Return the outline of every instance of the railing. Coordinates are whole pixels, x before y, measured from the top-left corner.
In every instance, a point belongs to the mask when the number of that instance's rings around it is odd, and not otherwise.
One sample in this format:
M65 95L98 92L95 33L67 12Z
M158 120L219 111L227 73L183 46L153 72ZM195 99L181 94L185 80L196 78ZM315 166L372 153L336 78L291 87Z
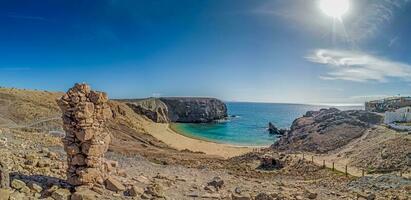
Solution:
M369 175L374 175L391 172L395 172L396 171L400 177L409 178L411 178L408 174L408 176L404 174L403 170L405 170L403 168L387 169L386 170L382 169L378 169L378 173L369 173L365 168L351 167L350 167L346 164L340 164L340 169L336 169L338 168L337 163L333 161L331 162L326 162L326 159L321 159L321 156L316 155L308 155L304 153L288 153L288 155L294 155L295 157L299 157L306 161L310 162L325 169L326 168L328 168L333 171L343 173L345 176L362 177ZM253 147L252 152L257 153L262 153L267 148L254 148Z
M344 173L345 176L363 177L367 175L367 174L371 175L375 175L380 173L367 173L367 170L363 168L352 167L349 168L348 164L341 165L345 168L343 170L339 170L336 168L336 164L334 161L330 163L330 162L327 163L325 159L322 159L322 163L321 167L330 169L333 171ZM411 177L404 176L403 170L405 170L402 168L397 168L393 169L387 170L381 169L377 170L381 173L394 172L396 171L400 177L409 178ZM302 160L307 160L312 163L316 165L318 165L318 163L314 162L314 155L311 155L310 161L306 158L306 154L302 153L304 154L293 154L297 157L298 155L302 155ZM356 170L352 170L350 173L349 170L350 168L353 169L358 169ZM328 166L326 165L329 164Z

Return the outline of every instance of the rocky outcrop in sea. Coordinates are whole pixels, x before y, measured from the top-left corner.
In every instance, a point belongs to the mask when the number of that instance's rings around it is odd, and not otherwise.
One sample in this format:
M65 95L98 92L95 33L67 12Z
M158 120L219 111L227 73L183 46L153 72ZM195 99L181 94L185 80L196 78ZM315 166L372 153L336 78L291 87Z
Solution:
M227 108L225 104L220 100L213 98L178 97L169 97L165 98L153 98L138 100L120 100L126 102L128 106L134 110L138 114L143 115L156 122L161 123L177 122L182 123L207 123L227 118Z

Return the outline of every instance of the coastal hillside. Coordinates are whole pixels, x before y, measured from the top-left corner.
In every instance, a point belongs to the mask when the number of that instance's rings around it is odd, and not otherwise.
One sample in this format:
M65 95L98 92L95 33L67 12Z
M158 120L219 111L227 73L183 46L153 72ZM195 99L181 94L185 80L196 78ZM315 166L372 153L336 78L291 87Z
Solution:
M296 119L293 123L289 132L278 141L272 145L273 149L279 151L288 151L312 153L331 162L345 163L360 169L365 169L371 173L376 173L396 171L410 172L411 168L411 136L405 132L399 132L388 128L382 125L382 117L381 115L362 110L352 111L341 111L332 107L331 109L323 109L319 111L307 112L303 117Z
M334 172L308 161L286 153L263 149L226 159L222 156L206 154L202 152L195 152L188 149L176 149L154 137L163 134L157 124L136 113L131 107L120 101L108 101L112 115L106 124L112 136L112 142L105 158L115 161L119 169L111 176L115 178L110 184L94 186L92 188L74 187L66 182L67 158L61 140L61 135L55 133L61 130L61 119L54 119L62 114L54 101L64 93L10 89L1 89L2 124L0 131L0 155L3 159L0 168L0 173L5 173L4 166L10 171L11 189L0 189L0 196L6 199L24 199L28 198L61 200L70 198L75 199L195 199L239 199L254 200L277 199L354 199L360 197L366 199L406 199L409 180L392 175L358 178ZM222 148L215 152L223 153L227 148L220 144L209 145L203 141L193 141L205 150L209 148ZM378 156L366 139L356 142L361 146L367 145L371 148L364 148L362 152ZM396 149L392 146L387 146L387 154L391 150ZM366 165L370 162L356 163L356 165ZM396 138L385 138L387 142ZM375 124L374 117L368 118ZM381 184L381 179L389 181ZM377 137L372 142L383 138ZM349 156L348 149L343 147ZM359 160L362 154L357 154Z
M61 130L61 112L56 103L55 100L60 97L63 93L56 92L40 91L24 90L12 88L0 88L0 127L30 128L39 127L46 129L54 129ZM46 123L48 127L40 127Z
M112 141L110 145L110 151L127 155L141 155L155 162L162 163L184 163L190 166L197 166L202 165L196 161L200 159L209 160L214 163L216 156L218 163L222 158L221 156L211 155L207 155L203 153L197 153L181 148L178 150L153 136L153 132L161 136L160 132L164 131L168 127L159 126L143 115L137 114L132 108L122 101L110 100L108 103L113 115L107 122L107 126L112 136ZM61 111L58 107L56 100L62 96L63 92L55 92L30 90L11 88L0 88L0 127L18 131L40 132L58 136L64 135L62 126ZM174 140L174 139L168 136L169 140Z
M309 111L302 117L295 120L292 124L289 133L283 137L273 145L274 148L282 150L288 149L289 150L296 150L320 153L325 153L348 144L351 141L362 136L367 129L374 125L380 124L382 121L382 116L365 111L355 110L357 111L341 111L334 108L322 109L319 111Z
M129 105L137 114L143 115L147 117L155 122L162 123L174 122L185 123L206 123L226 118L227 116L227 108L225 104L221 101L217 99L213 98L180 97L163 97L161 98L135 99L125 100L119 100Z
M39 91L10 88L0 88L0 127L14 130L36 132L45 132L49 134L60 136L63 134L61 115L61 111L58 107L56 100L62 96L63 92L57 92ZM137 114L128 106L122 102L114 101L109 101L109 105L112 111L113 115L109 120L107 126L113 138L110 148L111 151L120 152L124 154L137 154L144 155L153 159L160 160L159 162L173 162L173 158L178 157L182 157L191 158L189 153L180 153L154 137L145 130L144 126L151 122L144 118L146 117Z

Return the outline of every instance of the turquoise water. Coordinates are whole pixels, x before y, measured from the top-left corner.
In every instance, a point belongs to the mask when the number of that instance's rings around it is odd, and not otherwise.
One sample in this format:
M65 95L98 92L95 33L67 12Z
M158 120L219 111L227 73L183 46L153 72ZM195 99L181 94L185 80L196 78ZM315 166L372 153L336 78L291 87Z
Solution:
M177 124L173 127L179 132L187 136L215 142L248 146L263 146L273 144L274 141L278 139L278 136L269 134L267 130L268 123L272 122L279 128L289 128L294 120L307 112L311 110L318 110L322 108L328 108L331 106L318 106L312 105L290 104L262 103L237 103L227 103L228 111L229 116L234 114L235 118L231 116L229 120L217 123L203 124ZM364 108L361 106L332 106L341 110L362 109Z

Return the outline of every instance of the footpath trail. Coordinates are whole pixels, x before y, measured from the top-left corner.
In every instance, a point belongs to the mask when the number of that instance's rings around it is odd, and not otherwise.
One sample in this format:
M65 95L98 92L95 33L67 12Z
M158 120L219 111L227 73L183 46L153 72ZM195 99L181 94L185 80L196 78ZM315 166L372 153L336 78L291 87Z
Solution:
M314 163L315 164L322 167L325 161L325 167L328 168L332 169L332 163L334 163L334 168L335 170L340 172L345 173L345 169L347 165L347 173L352 176L358 177L362 177L363 170L360 168L353 166L349 166L350 160L347 158L337 157L337 156L333 154L327 155L329 154L317 154L307 153L301 154L303 153L300 153L296 154L291 154L296 156L299 158L304 158L306 161L311 162L313 161ZM364 172L364 176L379 176L384 174L378 173L368 174L365 170ZM411 173L404 173L400 176L407 178L411 178Z
M305 154L300 153L298 154L293 154L302 159L303 158L307 161L313 161L316 165L321 166L326 165L324 166L331 169L334 162L334 168L335 170L340 172L345 173L346 167L347 165L347 172L348 174L353 176L360 177L362 176L362 169L353 166L349 166L349 160L345 158L339 157L335 155L320 154L304 153Z
M342 156L344 153L352 151L356 146L367 138L371 132L371 131L367 130L362 136L354 140L348 144L343 147L332 152L328 154L321 154L307 153L301 154L303 153L295 154L298 158L303 158L308 161L313 161L316 165L323 166L325 163L325 167L330 168L332 168L333 162L334 164L334 169L341 172L345 173L347 166L347 172L348 174L353 176L360 177L362 176L362 169L352 166L349 165L350 161L348 158Z
M0 127L3 128L17 129L18 128L29 128L34 126L40 124L52 121L56 121L61 120L61 117L51 117L43 119L42 119L32 122L26 124L20 125L9 119L5 118L2 118L0 115Z
M343 173L345 172L347 166L347 173L352 176L361 177L363 174L363 168L356 167L351 164L352 160L351 158L361 152L363 152L367 149L372 149L371 147L376 145L380 145L380 143L392 139L395 135L400 134L392 130L380 126L376 126L364 132L362 136L352 141L346 145L342 147L329 152L330 153L323 154L307 153L309 152L299 153L295 154L298 158L303 158L308 161L313 161L316 165L321 166L325 165L328 168L332 168L334 162L334 169ZM365 169L364 174L366 176L374 176L383 175L379 173L367 174L367 171ZM411 173L403 173L402 176L407 178L411 178ZM398 175L400 174L398 171Z

